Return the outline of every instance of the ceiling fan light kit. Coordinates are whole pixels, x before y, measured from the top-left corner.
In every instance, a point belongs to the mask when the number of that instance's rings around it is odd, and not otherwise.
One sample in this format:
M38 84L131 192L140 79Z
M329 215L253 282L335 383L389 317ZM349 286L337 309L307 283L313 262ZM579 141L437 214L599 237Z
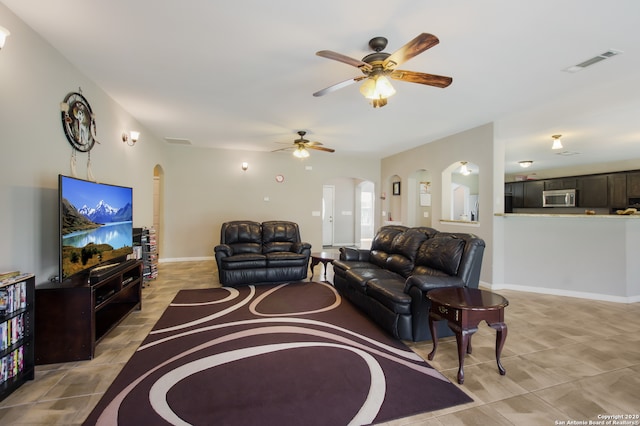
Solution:
M293 155L297 158L303 159L310 156L309 149L317 150L332 153L336 151L331 148L324 147L322 143L318 142L312 142L304 138L306 131L298 131L297 133L301 138L294 140L293 146L288 147L279 149L272 151L273 152L283 151L293 149Z
M308 158L310 155L308 151L303 146L299 146L293 151L293 155L298 158Z
M387 104L387 98L396 93L388 78L396 80L427 85L443 88L451 84L453 78L443 76L395 69L395 67L405 62L439 43L438 37L427 33L422 33L393 53L381 52L387 47L387 39L383 37L375 37L369 41L369 47L375 52L366 55L361 61L329 50L323 50L315 53L319 56L338 61L359 68L364 75L335 84L312 94L316 96L321 96L365 79L360 88L361 94L366 98L371 100L373 107L377 108Z

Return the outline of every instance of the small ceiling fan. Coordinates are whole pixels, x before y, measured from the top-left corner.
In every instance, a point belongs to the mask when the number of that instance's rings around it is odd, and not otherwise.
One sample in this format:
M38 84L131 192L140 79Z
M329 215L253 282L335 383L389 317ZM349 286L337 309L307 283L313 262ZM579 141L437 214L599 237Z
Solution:
M387 77L397 80L444 88L451 84L453 78L438 75L394 69L398 66L439 43L439 39L432 34L422 33L396 51L391 54L381 51L386 48L388 40L383 37L375 37L369 41L369 47L375 52L365 56L361 61L329 50L318 51L316 55L341 62L359 68L365 74L333 85L314 93L313 96L321 96L360 81L366 80L361 86L360 91L366 98L371 100L374 108L382 107L387 104L387 98L397 92L391 85Z
M294 140L293 145L289 147L278 149L271 152L275 152L289 150L293 149L293 155L298 158L306 158L310 156L308 149L312 149L322 151L333 153L336 150L329 148L323 147L321 142L312 142L304 138L306 131L298 131L297 133L301 138Z

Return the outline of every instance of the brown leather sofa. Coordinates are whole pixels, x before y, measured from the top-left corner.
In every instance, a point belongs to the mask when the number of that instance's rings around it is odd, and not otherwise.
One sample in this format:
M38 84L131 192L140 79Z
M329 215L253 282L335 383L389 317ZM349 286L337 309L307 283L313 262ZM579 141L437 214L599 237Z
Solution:
M262 223L251 221L232 221L224 223L221 228L220 244L214 248L220 283L224 286L299 281L307 278L311 248L310 244L301 241L299 229L297 223L286 221L267 221Z
M429 290L445 287L478 287L485 242L474 234L440 232L432 228L424 227L384 226L376 234L369 250L341 248L340 259L333 262L334 284L342 296L348 299L396 338L413 341L432 340L428 322L428 312L430 303L426 296ZM445 322L437 322L438 337L453 335Z

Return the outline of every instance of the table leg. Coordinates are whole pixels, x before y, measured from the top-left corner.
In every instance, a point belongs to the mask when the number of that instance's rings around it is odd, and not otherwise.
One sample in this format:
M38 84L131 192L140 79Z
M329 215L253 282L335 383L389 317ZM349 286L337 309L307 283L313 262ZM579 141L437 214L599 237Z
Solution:
M428 356L428 360L433 360L434 357L437 349L438 341L436 326L433 316L430 314L428 318L429 326L431 333L433 345L433 349L432 350L429 354Z
M464 383L464 360L466 351L469 346L469 342L471 335L477 331L477 328L473 328L471 329L464 329L456 332L456 337L458 350L459 364L459 368L457 377L459 385Z
M313 258L311 260L310 267L311 271L311 275L313 278L314 267L319 264L319 259Z
M501 375L505 375L506 371L502 365L500 361L501 352L505 342L508 330L506 324L501 322L502 323L497 323L489 324L490 327L495 329L497 333L496 334L496 359L498 368Z

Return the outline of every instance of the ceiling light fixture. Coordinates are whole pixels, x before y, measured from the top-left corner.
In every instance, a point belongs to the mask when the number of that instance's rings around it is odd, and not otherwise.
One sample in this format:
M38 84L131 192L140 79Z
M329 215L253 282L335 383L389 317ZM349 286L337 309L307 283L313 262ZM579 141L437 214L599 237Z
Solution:
M298 158L306 158L310 156L310 155L307 149L303 146L299 145L293 152L293 155Z
M122 133L122 141L128 145L133 147L138 140L140 135L140 132L136 131L130 131L129 133L125 132Z
M6 41L6 39L10 34L10 32L5 28L0 26L0 48L1 50L4 46Z
M533 161L529 160L523 160L525 161L520 161L519 164L522 168L526 168L530 167L533 163Z
M461 162L462 166L461 165L460 172L461 174L466 176L470 174L472 172L468 169L467 164L467 163L468 162L465 161Z
M361 85L360 90L361 94L366 98L371 100L374 108L382 107L387 104L387 98L394 95L396 91L391 84L386 76L382 74L375 74L371 76Z
M553 150L562 149L563 147L561 140L562 135L558 135L552 135L553 143L552 148Z
M248 162L242 162L241 167L242 170L244 171L248 170L249 166Z

